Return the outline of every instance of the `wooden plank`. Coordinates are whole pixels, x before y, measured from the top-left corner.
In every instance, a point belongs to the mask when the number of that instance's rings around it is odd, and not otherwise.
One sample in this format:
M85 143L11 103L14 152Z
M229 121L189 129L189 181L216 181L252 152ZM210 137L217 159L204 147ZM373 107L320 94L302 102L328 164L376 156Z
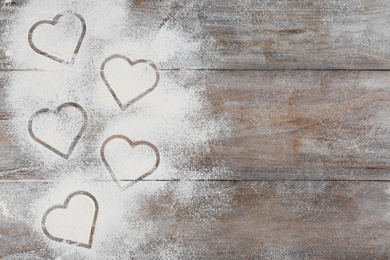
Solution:
M221 72L210 74L207 84L210 91L209 100L216 115L226 118L231 122L232 132L212 148L214 153L209 158L226 158L225 165L234 172L231 177L241 179L273 179L282 176L291 179L388 179L389 158L386 152L389 146L387 117L389 116L389 97L388 86L389 76L388 72L318 71L288 71L282 72L268 71L242 71L238 72Z
M190 41L201 41L202 46L198 56L203 62L194 64L185 60L176 59L159 65L166 69L330 69L390 69L390 54L388 50L390 43L389 31L385 25L390 22L390 9L387 2L382 0L368 1L340 0L320 1L292 0L262 1L258 0L246 1L226 0L222 1L204 0L189 0L185 1L128 1L129 15L136 22L138 30L148 29L158 31L162 27L177 28L187 34ZM14 1L14 5L0 7L0 20L19 19L14 15L20 7L26 6L26 1ZM1 68L13 68L4 54L4 49L0 47ZM1 22L0 32L4 31L6 22Z
M67 258L120 259L138 258L159 259L164 258L187 259L191 258L244 259L388 259L389 255L390 224L389 219L389 183L367 182L242 182L140 182L124 193L115 193L113 183L88 183L86 190L93 193L99 203L99 215L92 249L83 249L50 240L44 235L40 227L40 220L45 209L54 203L62 204L67 194L83 186L79 184L65 186L60 183L30 182L0 182L1 201L0 216L0 258L5 259L43 259L63 257ZM113 201L124 211L120 217L106 218L111 215L106 211L112 209Z
M195 126L202 117L208 122L218 121L223 126L220 134L202 149L198 147L194 150L180 150L180 154L185 154L187 162L184 167L182 162L169 162L180 171L168 177L175 179L201 179L206 178L228 180L389 180L390 157L388 151L390 144L388 119L390 115L389 103L390 99L389 86L390 72L346 71L221 71L194 72L190 75L184 71L161 71L162 78L180 79L189 78L183 89L196 90L204 102L202 110L198 111L197 119L191 123ZM21 141L18 135L22 129L16 129L14 125L15 116L9 105L2 107L0 127L1 137L0 147L1 159L1 178L5 180L20 179L57 179L54 168L50 170L41 170L42 166L36 163L36 157L29 152L32 147L25 148L27 143L32 146L40 145L29 139ZM99 111L94 110L94 105L84 104L92 121L92 127L84 138L92 144L96 143L97 137L106 116ZM76 166L83 156L98 166L98 172L107 173L97 152L95 157L90 157L91 151L87 150L69 163ZM0 75L4 80L1 94L5 100L8 79L21 72L4 72ZM37 78L36 75L59 75L63 72L23 72L26 78ZM157 174L152 178L165 179L164 175ZM199 175L199 171L207 174ZM28 118L26 117L26 132Z

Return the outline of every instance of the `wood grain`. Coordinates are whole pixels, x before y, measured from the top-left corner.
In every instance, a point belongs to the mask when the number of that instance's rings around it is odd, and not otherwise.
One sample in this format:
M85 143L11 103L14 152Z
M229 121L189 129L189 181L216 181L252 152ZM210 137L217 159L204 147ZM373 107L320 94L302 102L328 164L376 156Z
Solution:
M390 7L387 1L380 0L370 1L346 0L312 1L298 0L286 1L282 0L272 1L262 1L258 0L246 1L226 0L222 1L204 0L188 0L184 1L129 1L130 16L137 20L137 29L159 30L163 26L181 29L196 41L201 41L202 45L200 57L203 61L199 64L193 64L185 60L176 59L165 64L160 64L161 68L170 69L325 69L362 69L385 70L390 68L390 53L388 49L390 42L388 25L390 21ZM12 5L0 7L0 33L6 30L7 19L18 13L18 8L23 7L27 1L14 0ZM0 47L0 59L2 68L12 67L4 54L4 49Z
M389 220L389 183L357 182L243 182L196 182L197 192L189 201L186 194L178 192L185 186L187 182L166 182L160 190L158 197L143 195L135 199L143 203L142 208L135 213L138 219L130 219L122 225L123 230L130 228L142 234L153 226L159 230L152 236L140 240L135 248L129 247L127 251L105 245L99 236L99 228L104 230L106 223L97 221L94 247L104 256L108 253L119 254L121 259L136 258L156 259L162 257L161 250L165 248L171 258L179 258L256 259L387 259L389 254L390 225ZM30 225L37 218L41 218L36 211L31 211L35 203L48 194L58 184L52 183L1 182L0 187L1 197L11 205L18 204L11 212L12 216L0 219L0 258L5 259L49 259L61 256L61 252L50 250L47 244L58 243L49 240L39 231L40 227ZM140 184L139 189L151 190L153 186ZM136 192L129 190L127 194L130 202ZM118 239L123 241L127 238L119 232ZM220 196L223 189L227 196ZM100 209L104 212L104 206L100 204ZM139 222L146 224L138 226Z
M12 21L30 0L14 0L7 6L0 0L0 159L0 259L72 259L86 257L74 251L65 256L60 243L49 240L41 230L40 221L46 208L62 202L66 197L53 200L55 193L71 194L79 187L93 191L100 204L102 214L110 212L104 208L115 204L124 214L105 222L98 219L93 248L104 259L330 259L390 259L389 183L390 111L390 65L389 38L390 6L387 1L336 0L322 1L288 0L263 1L257 0L194 0L128 1L128 15L137 21L137 28L158 31L164 28L178 29L192 41L200 44L199 53L194 54L200 62L193 63L182 57L157 65L162 76L177 79L190 78L182 88L194 90L205 100L202 115L206 120L224 122L226 126L218 137L212 140L202 149L182 152L187 158L185 167L179 163L173 166L180 170L168 179L156 173L120 195L97 154L88 162L82 160L89 151L82 152L68 163L69 174L77 164L96 165L94 175L76 177L73 184L64 183L65 176L57 173L58 167L44 167L26 147L34 145L33 140L24 140L20 136L24 130L15 124L17 117L9 103L10 81L21 73L34 75L46 73L59 75L65 71L30 71L38 68L12 65L12 60L6 54ZM106 123L99 112L83 104L88 111L93 128L86 130L91 143ZM88 70L98 78L99 61ZM208 172L199 176L198 171Z
M226 180L355 180L389 180L390 157L387 152L390 146L389 131L390 103L389 72L339 71L213 71L191 73L192 79L183 88L199 90L202 99L207 100L202 112L208 120L223 120L227 126L228 131L221 130L221 135L202 150L188 152L189 163L192 169L204 169L210 172L218 167L225 168L223 172L215 171L206 178ZM23 150L23 144L15 136L24 129L16 129L13 125L13 116L10 108L2 107L1 133L5 133L0 146L2 157L1 178L6 180L17 179L51 179L54 175L41 172L35 162L34 156ZM87 104L85 108L89 114L93 125L105 124L103 118ZM161 71L163 78L179 79L186 77L187 73L180 71ZM7 79L20 72L2 72L0 77L4 79L2 97L6 96ZM172 178L187 179L195 179L204 178L186 172ZM98 132L94 132L90 129L86 138L92 143ZM33 74L62 72L24 72ZM24 140L32 145L37 145L33 140ZM96 154L96 163L100 163L100 156ZM184 166L177 164L178 169Z
M208 84L210 91L209 99L216 114L229 119L233 127L231 135L220 141L218 145L213 146L214 156L225 158L227 165L233 170L235 178L252 179L262 178L271 179L283 176L288 179L387 179L389 162L387 153L389 128L387 122L389 110L388 72L357 72L303 71L267 72L263 71L227 72L210 73Z

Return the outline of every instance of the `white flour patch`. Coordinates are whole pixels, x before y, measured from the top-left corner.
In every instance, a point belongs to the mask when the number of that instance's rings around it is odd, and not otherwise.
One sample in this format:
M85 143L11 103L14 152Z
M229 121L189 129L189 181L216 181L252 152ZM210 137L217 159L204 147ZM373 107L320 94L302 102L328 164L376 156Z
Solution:
M151 24L149 30L139 30L138 18L128 10L129 1L121 0L113 4L106 1L52 1L49 6L44 0L33 0L21 7L9 27L7 48L12 55L13 67L41 69L38 71L24 71L11 74L7 87L7 107L13 114L11 121L15 139L31 166L36 166L38 175L44 179L55 180L42 198L31 207L31 223L51 250L51 255L60 259L95 259L130 258L158 235L165 222L155 223L149 211L154 207L152 201L158 201L170 195L173 199L162 208L175 217L173 204L196 208L195 219L218 209L211 199L204 208L197 209L194 200L200 196L222 198L225 191L191 182L184 182L174 186L164 181L142 181L121 193L101 160L100 150L104 140L113 135L124 135L134 141L147 141L156 146L160 152L161 162L157 170L147 177L148 180L200 178L209 177L215 169L194 170L188 156L208 151L209 143L230 131L228 123L206 117L210 103L204 99L206 89L202 74L194 71L164 71L162 66L169 67L172 62L196 66L201 63L198 53L201 48L201 43L179 29L171 26L158 27ZM43 214L49 207L62 204L71 193L81 190L89 192L95 196L100 205L92 249L78 247L51 240L42 232L41 223ZM34 112L44 108L55 109L66 102L75 102L86 110L88 117L86 128L68 161L33 140L27 131L28 120ZM34 52L28 44L27 34L32 25L40 20L50 20L69 9L83 16L86 22L86 34L73 67L66 66ZM122 54L132 60L143 59L153 61L159 70L160 80L155 89L122 112L109 90L100 77L100 66L106 58L115 54ZM41 137L62 150L66 150L72 138L80 127L80 121L76 116L43 118L34 122L34 129ZM135 95L149 86L155 79L149 68L140 66L140 70L133 71L124 64L118 64L128 73L120 75L121 69L116 68L107 70L117 72L108 76L124 102L132 99ZM54 54L66 58L76 40L65 37L78 34L66 27L74 22L65 20L57 26L44 26L34 33L34 42ZM110 148L111 162L125 178L129 178L127 170L133 166L132 173L138 175L153 166L153 157L149 150L131 150L118 144ZM56 225L61 222L81 230L88 226L84 217L76 213L53 215L50 221L56 235L85 241L85 232L75 233ZM175 246L175 252L164 252L164 246L157 247L154 256L179 255L187 249L185 243L180 243ZM68 48L61 48L66 40ZM128 154L119 156L121 151Z
M113 139L106 145L105 150L105 158L115 174L118 180L135 180L137 179L154 168L157 159L155 153L151 147L144 145L139 145L132 148L124 139Z
M38 25L32 33L31 39L35 47L48 53L67 61L71 60L72 57L82 33L83 26L80 20L75 16L71 14L64 14L58 21L56 25L47 24L47 23ZM46 37L46 35L50 35L51 37Z
M85 123L83 113L76 108L72 106L67 107L63 107L60 111L53 112L53 110L47 112L35 114L37 115L30 119L31 121L31 130L33 135L40 140L45 143L56 149L64 154L68 153L69 148L76 138L83 127Z
M58 208L54 209L48 213L45 223L45 227L48 233L54 237L68 240L78 242L78 243L89 244L90 235L96 210L95 206L92 200L88 197L84 195L77 195L72 197L68 204L66 208ZM59 206L63 206L62 202Z
M91 259L106 259L112 257L106 253L108 251L126 255L130 249L134 249L141 243L147 243L145 236L147 231L144 226L134 224L140 222L140 212L146 199L150 196L158 197L161 190L166 184L163 182L139 183L125 192L121 192L116 186L114 182L88 182L77 180L68 179L60 182L53 183L51 189L47 191L46 196L33 204L31 210L35 216L34 223L36 230L41 236L53 249L54 255L63 259L78 259L84 257ZM51 240L45 236L41 230L41 224L42 216L49 207L57 205L62 205L67 197L72 193L80 190L89 192L97 199L99 208L93 242L91 250L81 247L71 246ZM73 204L79 207L72 206L73 197L69 205L69 210L75 212L79 212L82 214L65 214L61 213L52 216L50 225L55 228L56 235L63 238L72 238L76 240L85 240L90 221L91 212L86 212L88 217L87 220L83 214L85 209L93 209L88 200ZM64 222L68 225L69 230L64 229ZM78 227L80 232L74 231L74 227ZM94 174L94 171L88 171L88 174ZM122 241L118 245L118 239ZM59 224L56 228L56 223Z
M7 218L13 218L13 216L10 211L6 202L2 201L0 201L0 208L2 211L3 216Z
M5 53L6 56L11 57L13 54L13 52L9 50L6 50Z
M104 76L111 89L115 92L115 94L118 98L122 104L126 104L146 92L157 84L157 76L155 70L148 64L144 62L138 63L134 65L130 65L126 60L122 59L114 59L109 61L106 65L104 69Z

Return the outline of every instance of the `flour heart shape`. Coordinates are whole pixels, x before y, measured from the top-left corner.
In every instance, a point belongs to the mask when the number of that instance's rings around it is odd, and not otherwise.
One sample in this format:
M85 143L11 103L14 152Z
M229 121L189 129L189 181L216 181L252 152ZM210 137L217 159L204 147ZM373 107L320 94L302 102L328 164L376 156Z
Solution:
M42 20L37 22L30 28L28 36L28 41L30 46L35 52L53 60L64 64L68 66L72 67L74 63L86 33L86 24L84 19L81 15L76 13L72 11L66 11L66 12L56 15L53 20ZM39 26L44 24L48 24L54 26L55 26L64 15L72 15L78 19L80 21L82 25L82 29L81 34L77 42L77 44L74 50L70 59L71 60L66 60L53 54L51 54L45 51L40 49L34 44L33 39L33 34L35 29Z
M101 157L112 178L122 192L123 191L150 175L156 170L160 163L160 156L159 151L156 146L155 146L149 142L141 141L134 142L127 137L122 135L113 135L105 140L101 148ZM119 173L118 168L116 164L120 164L124 165L124 172ZM132 152L137 156L130 158L125 156ZM122 185L122 181L130 181L132 182ZM105 147L110 144L116 145L108 148ZM109 160L112 162L116 163L115 165L110 165ZM107 157L107 149L110 154ZM126 158L126 160L122 160L122 156ZM128 178L129 174L133 177Z
M47 108L42 109L34 113L30 118L28 124L28 130L31 137L37 142L65 159L69 158L86 128L88 119L86 111L78 103L68 102L70 103L65 103L59 106L53 111ZM57 120L56 125L51 127L46 125L44 118L40 118L42 121L39 130L46 132L39 137L34 132L33 120L38 117L51 115L53 120ZM71 125L66 125L72 123L71 119L82 125L78 131ZM66 133L66 137L61 138L61 133ZM66 152L61 151L60 146L64 149L68 148ZM62 132L58 132L57 128L63 128ZM80 117L79 118L80 123L76 121L76 116ZM65 140L65 142L59 144L58 142ZM42 138L48 140L43 142ZM70 143L67 147L66 141ZM50 138L53 134L55 138ZM56 119L60 117L61 121ZM73 110L75 111L69 111L69 109ZM53 147L57 145L57 148Z
M160 76L156 66L152 61L142 59L133 61L124 55L116 54L105 59L100 68L100 75L103 81L118 105L123 110L127 109L132 104L136 102L155 89L159 82ZM126 65L130 67L126 74L121 71L123 70L114 69L113 71L117 73L122 72L122 74L114 78L117 82L109 82L105 71L107 64L112 63L115 58L118 61L124 61L123 67ZM123 78L130 77L131 82L123 82Z
M63 204L50 207L43 215L41 225L45 235L52 240L91 249L92 245L99 208L96 198L91 194L85 191L78 191L69 195Z

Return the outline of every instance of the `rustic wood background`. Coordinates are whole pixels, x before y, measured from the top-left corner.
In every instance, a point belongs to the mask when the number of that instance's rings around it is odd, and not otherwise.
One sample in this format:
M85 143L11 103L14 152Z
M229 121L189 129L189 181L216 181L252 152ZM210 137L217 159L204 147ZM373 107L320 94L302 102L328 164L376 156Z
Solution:
M175 225L165 225L153 240L133 255L141 258L172 239L173 235L185 240L186 245L202 248L202 258L235 259L390 259L390 176L388 172L390 165L390 124L387 120L390 116L390 2L381 0L362 1L358 0L280 0L270 1L248 0L221 0L151 1L129 0L129 5L140 21L140 26L160 26L168 20L190 30L194 25L202 27L197 39L207 42L211 37L215 42L205 44L201 51L202 66L174 63L160 64L164 72L179 75L189 69L201 74L208 88L207 97L212 105L210 117L223 117L233 122L231 134L210 144L210 150L191 160L201 168L220 163L230 171L214 175L210 179L164 180L172 190L188 181L196 182L200 186L218 187L226 190L228 198L213 198L230 207L228 213L192 218L198 210L196 206L188 208L171 208L171 199L147 202L144 215L162 221L169 216L175 216ZM5 106L0 106L0 194L4 197L23 186L25 190L43 190L54 180L44 177L29 165L21 148L12 142L13 133L9 131L8 123L12 115ZM13 256L17 259L29 259L31 253L45 258L50 256L35 232L22 221L28 217L28 207L40 193L36 191L28 196L20 193L21 201L27 206L19 214L19 219L8 220L0 219L0 257ZM4 99L4 81L14 73L38 73L29 68L12 67L5 55L4 49L0 47L0 100ZM10 15L27 1L21 0L0 8L0 35L5 29ZM207 199L198 194L199 204L207 203ZM182 258L192 258L184 252ZM203 222L206 218L214 221Z

